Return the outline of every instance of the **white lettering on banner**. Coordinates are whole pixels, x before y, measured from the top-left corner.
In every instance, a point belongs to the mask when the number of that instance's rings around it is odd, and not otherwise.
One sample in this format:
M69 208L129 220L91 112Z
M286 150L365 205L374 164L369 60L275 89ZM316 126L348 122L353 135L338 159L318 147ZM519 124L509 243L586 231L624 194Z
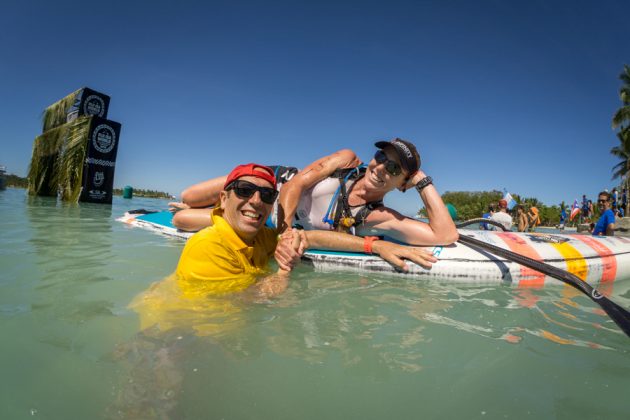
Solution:
M92 137L92 144L96 150L102 153L109 153L114 147L116 143L116 134L113 128L106 124L101 124L95 128Z
M99 165L102 166L115 167L115 163L116 162L99 159L91 158L86 158L85 162L89 164Z
M84 105L84 114L89 115L98 115L99 117L103 117L105 109L105 105L104 100L99 96L95 95L91 95L86 98Z

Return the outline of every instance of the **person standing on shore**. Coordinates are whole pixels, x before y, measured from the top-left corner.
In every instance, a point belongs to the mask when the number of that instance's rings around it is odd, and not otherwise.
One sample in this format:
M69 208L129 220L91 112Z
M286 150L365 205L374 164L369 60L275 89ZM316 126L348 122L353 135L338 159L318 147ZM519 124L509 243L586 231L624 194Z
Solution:
M592 234L595 236L614 236L615 222L615 216L611 208L611 194L605 191L599 193L597 202L601 215L598 221L595 225Z
M589 211L588 200L585 195L583 195L582 200L581 206L580 223L584 223L588 222L590 215Z
M518 230L519 232L523 232L527 231L528 225L528 220L527 216L524 211L523 206L519 204L516 208L517 210Z
M507 211L507 202L505 199L501 199L498 206L500 210L492 215L491 220L493 220L500 223L504 226L507 231L511 230L513 222L511 215ZM496 226L491 230L499 230Z
M563 201L560 205L560 211L561 209L560 216L559 225L557 226L559 230L564 230L565 226L565 222L567 218L567 214L565 210L565 206Z
M537 208L538 207L532 206L529 211L527 215L527 216L529 220L528 225L529 223L529 230L532 231L541 223L540 221L539 212Z
M488 211L487 213L483 213L482 218L487 219L491 219L493 214L495 213L495 208L494 204L490 204L488 207ZM483 222L481 222L479 228L482 230L489 230L489 227L487 223Z

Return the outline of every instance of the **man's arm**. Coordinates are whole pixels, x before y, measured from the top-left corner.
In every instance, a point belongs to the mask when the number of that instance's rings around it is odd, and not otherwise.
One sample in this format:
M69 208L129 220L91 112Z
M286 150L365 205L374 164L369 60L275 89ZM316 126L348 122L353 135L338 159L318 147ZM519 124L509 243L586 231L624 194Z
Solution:
M333 174L335 170L340 169L354 167L358 166L361 162L353 151L348 149L344 149L322 158L310 164L297 174L288 182L283 184L278 201L278 231L282 232L291 227L300 197L304 191L312 187L322 180Z

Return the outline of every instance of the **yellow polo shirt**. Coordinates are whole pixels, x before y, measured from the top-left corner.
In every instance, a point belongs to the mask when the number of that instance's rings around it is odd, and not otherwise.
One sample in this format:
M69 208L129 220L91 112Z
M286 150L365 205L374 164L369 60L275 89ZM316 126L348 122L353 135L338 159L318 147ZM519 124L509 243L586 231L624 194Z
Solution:
M277 243L276 231L265 226L260 230L254 240L253 247L245 244L223 217L221 208L215 208L212 212L213 225L198 232L189 239L181 255L177 268L178 283L184 295L190 297L202 295L227 293L243 290L255 282L256 276L267 272L269 259L273 256Z

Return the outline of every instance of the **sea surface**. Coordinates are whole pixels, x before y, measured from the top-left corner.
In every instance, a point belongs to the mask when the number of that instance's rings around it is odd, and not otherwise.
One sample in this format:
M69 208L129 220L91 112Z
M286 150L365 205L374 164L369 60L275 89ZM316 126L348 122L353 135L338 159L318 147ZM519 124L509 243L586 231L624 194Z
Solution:
M130 208L166 209L165 200L115 198L112 206L89 204L62 204L51 198L28 197L23 189L0 190L0 419L95 419L106 418L153 419L630 419L630 340L587 298L560 284L542 289L520 289L509 286L470 286L350 273L322 274L303 265L292 273L288 290L273 299L253 299L242 295L212 299L187 306L167 299L142 300L153 283L168 284L184 242L128 226L114 220ZM612 299L626 308L630 308L630 280L615 283Z

